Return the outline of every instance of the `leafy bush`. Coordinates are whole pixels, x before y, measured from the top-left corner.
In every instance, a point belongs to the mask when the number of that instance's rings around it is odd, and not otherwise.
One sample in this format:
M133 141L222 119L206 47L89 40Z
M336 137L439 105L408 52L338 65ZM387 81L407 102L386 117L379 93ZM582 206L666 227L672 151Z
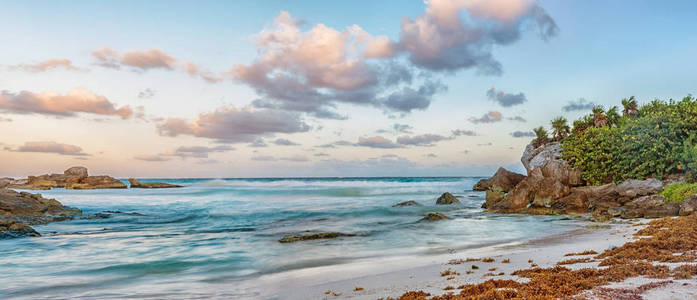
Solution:
M697 136L697 101L690 96L678 101L661 102L657 100L641 107L637 112L624 115L614 124L607 122L601 110L595 111L592 118L602 121L588 124L591 117L587 116L573 124L582 127L572 129L572 134L562 141L563 150L562 156L573 166L582 171L582 177L590 184L598 184L650 177L662 178L673 173L686 172L689 177L697 173Z
M685 200L689 198L694 194L697 194L697 184L681 183L675 183L666 187L661 193L666 199L667 203L671 202L680 203Z

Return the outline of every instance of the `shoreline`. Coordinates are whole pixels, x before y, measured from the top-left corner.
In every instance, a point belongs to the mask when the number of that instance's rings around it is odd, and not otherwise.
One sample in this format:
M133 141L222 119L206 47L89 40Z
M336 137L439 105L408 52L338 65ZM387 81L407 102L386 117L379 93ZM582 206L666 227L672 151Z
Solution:
M513 279L511 275L497 276L484 276L490 268L496 267L496 273L504 271L507 275L516 270L530 267L529 259L541 267L551 267L567 253L588 250L594 250L600 253L612 246L619 246L632 240L632 234L642 227L627 223L623 224L604 224L610 228L591 229L586 227L599 224L587 221L577 221L578 228L521 242L509 242L493 245L459 250L453 253L388 257L363 261L284 272L260 277L258 285L273 290L258 295L265 299L362 299L397 298L405 292L415 290L422 290L433 295L445 294L447 285L455 287L465 284L479 283L491 279ZM478 261L452 265L447 264L452 260L482 259L490 257L496 262L488 263ZM459 273L454 279L448 280L440 274L448 268ZM502 259L510 259L510 263L502 263ZM471 265L475 265L480 268L472 271ZM363 288L356 292L356 287ZM470 270L473 274L465 274Z

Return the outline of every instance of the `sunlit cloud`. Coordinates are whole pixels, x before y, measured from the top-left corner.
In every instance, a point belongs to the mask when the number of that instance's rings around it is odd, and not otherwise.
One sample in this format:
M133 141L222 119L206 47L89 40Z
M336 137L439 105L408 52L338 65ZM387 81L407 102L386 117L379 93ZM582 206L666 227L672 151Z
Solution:
M4 91L0 92L0 109L11 113L24 114L38 114L60 116L66 117L75 115L78 113L85 113L101 115L108 115L119 116L124 119L133 115L133 110L128 106L118 107L105 97L84 89L76 88L63 95L58 93L48 92L35 93L28 91L22 91L18 93L12 93L8 91Z

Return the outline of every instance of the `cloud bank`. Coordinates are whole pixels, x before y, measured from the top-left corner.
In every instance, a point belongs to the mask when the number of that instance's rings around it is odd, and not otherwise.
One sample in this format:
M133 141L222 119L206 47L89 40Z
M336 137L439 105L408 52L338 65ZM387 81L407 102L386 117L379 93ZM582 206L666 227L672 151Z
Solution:
M27 91L22 91L18 93L12 93L8 91L4 91L0 92L0 109L8 112L20 114L38 114L69 117L74 116L78 113L88 113L90 114L118 116L125 119L133 116L133 110L128 106L118 107L103 96L99 95L87 90L78 88L71 90L64 95L57 93L49 92L35 93Z

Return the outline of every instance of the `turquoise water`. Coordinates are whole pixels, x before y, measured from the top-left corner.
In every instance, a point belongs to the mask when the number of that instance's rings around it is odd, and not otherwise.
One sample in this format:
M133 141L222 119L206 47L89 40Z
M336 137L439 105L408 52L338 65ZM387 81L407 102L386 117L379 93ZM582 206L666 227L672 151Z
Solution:
M344 265L360 259L407 255L426 255L493 244L527 240L571 229L571 225L557 217L542 217L490 214L482 211L483 193L470 190L479 177L447 177L442 178L200 179L154 180L186 185L181 189L73 190L56 189L42 192L44 196L55 198L64 204L82 209L86 215L108 212L111 217L106 219L81 219L34 227L43 237L0 241L0 298L84 298L97 299L120 298L255 298L261 295L255 285L262 276L329 265ZM357 235L352 237L284 244L277 241L285 235L310 232L339 232ZM435 200L443 191L463 196L459 205L435 206ZM417 222L426 213L435 211L451 216L453 220L438 222ZM420 207L391 207L397 202L415 200L425 205Z

